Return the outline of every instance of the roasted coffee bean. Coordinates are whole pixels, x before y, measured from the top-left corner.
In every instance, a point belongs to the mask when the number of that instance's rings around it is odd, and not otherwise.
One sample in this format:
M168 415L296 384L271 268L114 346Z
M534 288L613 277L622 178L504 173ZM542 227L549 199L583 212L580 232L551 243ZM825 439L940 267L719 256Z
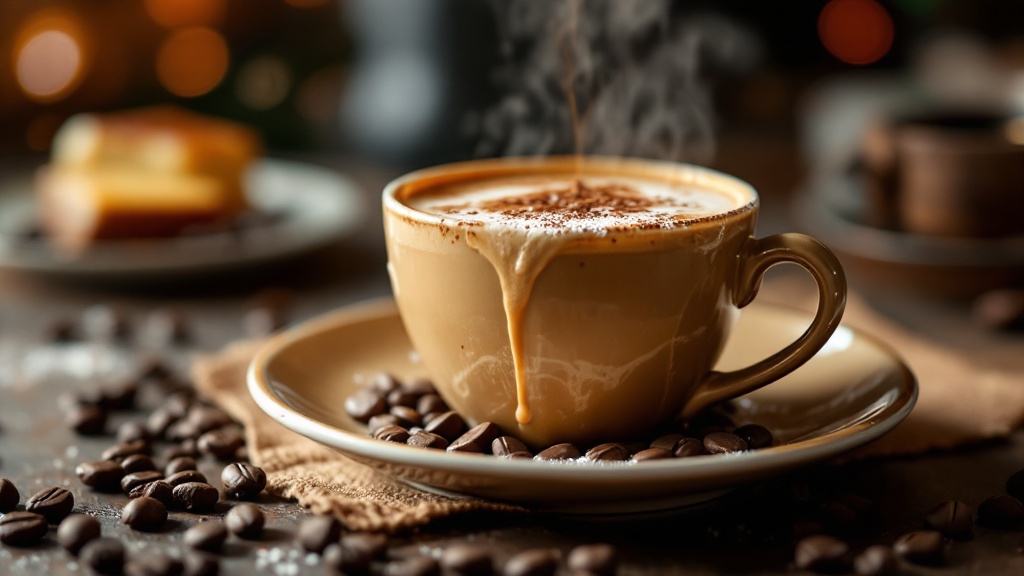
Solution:
M855 573L859 576L896 576L899 572L899 565L895 555L890 547L882 545L875 545L869 547L856 557L853 562Z
M58 344L63 344L77 341L81 339L81 334L79 329L75 322L66 318L58 318L50 322L43 331L43 339L47 342Z
M808 570L820 573L841 573L847 571L850 564L848 544L831 536L817 535L806 537L798 542L794 554L794 560L797 567L803 570Z
M74 506L74 497L70 491L61 487L50 487L35 494L26 501L25 510L31 512L42 515L50 524L58 524L71 513Z
M83 312L81 321L84 332L90 337L105 340L116 340L120 341L127 340L131 333L131 327L128 317L123 310L113 306L102 304L97 304L88 308Z
M900 557L910 562L921 564L932 565L941 563L945 554L945 542L941 533L934 531L914 531L901 536L893 543L893 551Z
M926 515L926 523L929 527L939 531L948 536L963 536L971 533L974 523L973 512L969 506L956 500L946 502L935 507Z
M461 436L467 429L467 425L460 415L453 411L448 411L432 419L429 423L424 426L425 431L433 433L441 436L450 442Z
M164 460L172 460L181 457L190 457L194 458L199 456L194 440L182 441L178 446L173 446L165 449L162 455Z
M173 488L173 495L175 503L182 510L199 513L211 511L219 500L219 493L217 489L205 483L199 482L188 482L179 485Z
M362 532L356 532L345 535L342 539L342 544L346 547L357 549L364 552L373 559L378 559L382 557L387 549L387 539L383 534Z
M167 397L159 409L167 411L168 414L178 419L185 418L193 406L196 402L192 394L184 391L179 391Z
M389 413L385 413L376 415L370 418L367 424L367 430L371 437L381 428L387 425L396 425L402 427L404 423L396 415Z
M704 447L702 440L694 438L686 437L678 442L674 451L673 450L673 455L678 458L698 456L710 454Z
M251 464L238 462L229 465L224 468L221 475L222 484L226 493L240 500L255 500L265 487L267 479L264 470Z
M1008 494L1020 500L1024 500L1024 470L1020 470L1010 476L1006 484L1006 490Z
M649 448L661 448L673 452L676 448L679 442L686 438L681 434L667 434L657 438L649 444Z
M223 522L217 521L206 521L200 522L186 530L182 537L183 543L187 546L194 549L214 553L219 552L229 535L229 531Z
M490 449L490 445L501 433L499 428L494 424L490 422L484 422L474 427L459 437L450 444L446 451L450 452L487 453Z
M15 509L20 501L20 494L15 485L8 478L0 478L0 513L6 513Z
M154 461L148 456L140 454L134 454L121 461L121 467L128 473L132 473L157 470L157 467Z
M493 440L491 444L491 453L500 457L507 457L516 452L530 452L525 444L515 437L514 436L501 436Z
M262 511L254 504L240 504L231 508L225 516L224 523L230 532L242 538L249 539L257 539L261 537L265 523L265 517Z
M208 483L206 476L197 470L185 470L167 477L165 480L172 488L185 483L191 482Z
M378 440L400 443L406 443L410 436L409 432L406 429L396 425L386 425L376 431L373 437Z
M424 426L439 416L440 416L446 412L431 412L423 415L422 418Z
M220 564L218 559L205 554L197 553L194 552L185 554L184 559L185 570L182 576L218 576L220 572Z
M517 451L503 457L509 459L533 459L534 455L528 451Z
M224 427L233 423L229 415L220 409L211 406L197 405L193 405L189 410L186 420L194 429L197 437L209 431Z
M133 421L128 421L119 426L117 432L117 439L119 443L127 443L140 440L147 442L151 441L151 436L143 424Z
M553 576L557 571L560 556L558 551L553 549L532 549L518 553L507 561L502 570L503 576Z
M123 510L121 517L121 523L127 525L134 530L149 532L157 531L163 527L167 520L168 514L166 506L161 502L154 498L144 496L130 500Z
M444 572L461 576L492 575L494 568L494 562L490 548L482 545L463 543L450 546L444 550L439 560L440 567Z
M83 483L96 491L110 493L118 492L121 488L120 484L126 473L122 466L118 462L103 460L102 461L86 462L81 463L76 466L76 474Z
M98 406L88 405L79 405L72 408L68 413L66 419L66 423L72 430L81 435L89 436L100 435L105 432L107 420L107 412L102 408Z
M41 515L29 512L9 512L0 517L0 543L12 546L24 547L33 546L41 542L48 532L47 520Z
M436 394L437 392L436 388L431 380L426 378L417 378L404 383L403 382L402 389L407 392L418 396L422 396L428 394Z
M372 561L364 552L348 548L339 543L331 543L323 550L323 564L328 567L332 568L334 572L342 574L364 574L368 572Z
M704 448L711 454L731 453L749 449L746 441L734 434L726 432L714 432L704 436L703 441Z
M180 311L169 309L158 309L150 314L147 318L145 329L146 335L152 344L159 347L185 343L189 340L189 333L188 324L184 315Z
M198 466L197 462L193 457L187 456L182 456L170 460L167 464L164 470L165 475L170 476L179 472L190 470L197 470Z
M150 454L151 450L149 443L140 440L118 444L107 449L101 455L101 459L120 462L127 457L136 454L141 454L146 455Z
M251 299L248 304L248 308L243 317L243 326L246 334L252 337L260 337L269 335L283 328L287 322L288 310L291 304L292 297L288 291L281 289L271 289L262 291Z
M440 572L440 568L437 560L429 556L421 555L391 562L384 566L384 576L437 576Z
M387 394L386 399L387 404L391 407L402 406L411 408L415 408L419 399L422 395L410 392L403 389L398 389L392 391Z
M774 437L770 430L762 426L755 424L747 424L734 430L732 433L738 436L746 442L748 449L756 449L770 447L774 442Z
M399 380L391 374L385 373L377 373L370 377L366 383L365 388L374 391L383 396L385 396L392 391L400 388L401 384Z
M589 544L575 547L570 552L567 558L566 564L570 571L588 574L596 576L612 576L616 573L618 566L618 554L616 548L608 544Z
M147 418L145 426L148 433L154 438L165 438L170 427L179 421L180 417L174 415L164 408L156 408Z
M153 481L135 488L130 491L129 496L131 498L149 497L160 501L165 507L169 507L174 504L173 495L173 487L165 481Z
M71 514L60 523L57 532L57 541L63 548L73 555L77 556L82 547L89 542L101 536L101 528L99 522L95 518L82 514Z
M406 443L411 446L422 448L426 448L444 450L448 448L448 443L445 439L438 435L423 431L419 431L410 436Z
M155 481L164 480L164 476L160 472L154 471L145 471L136 473L128 474L123 477L120 484L123 493L129 495L136 488Z
M569 443L560 443L545 449L538 453L534 458L536 460L572 460L580 457L580 452L575 446Z
M182 576L185 568L182 561L160 553L147 552L146 555L132 558L124 567L124 576Z
M344 405L345 410L348 415L357 421L366 423L372 417L386 412L388 408L387 403L383 396L369 390L360 390L346 398Z
M295 539L306 551L318 553L322 553L329 544L337 542L341 534L341 525L334 516L311 516L302 520L296 532Z
M104 400L104 407L110 410L129 410L134 408L136 398L138 391L138 383L133 379L129 379L105 384L101 388Z
M997 495L984 500L977 509L979 523L992 528L1007 529L1016 527L1024 517L1024 508L1021 501L1011 496Z
M399 421L399 425L408 428L422 425L422 417L415 409L405 406L395 406L390 409L389 413L397 417Z
M423 395L419 398L416 404L416 411L422 415L435 412L445 412L449 410L447 404L436 394L431 393Z
M226 427L207 432L201 435L197 440L197 447L202 454L212 456L220 460L230 460L234 458L238 450L245 445L245 439L242 432L238 429L234 427Z
M83 546L79 555L80 561L97 573L105 575L118 575L122 573L125 559L125 550L121 541L113 538L103 537L92 540Z
M606 443L594 447L586 452L586 458L593 461L625 461L629 459L629 453L626 447L621 444L615 443Z
M632 456L632 460L639 463L658 460L674 458L672 452L662 448L649 448L636 453Z
M736 427L732 419L728 416L719 412L712 411L699 414L686 423L686 427L691 435L703 438L706 435L717 432L732 432Z

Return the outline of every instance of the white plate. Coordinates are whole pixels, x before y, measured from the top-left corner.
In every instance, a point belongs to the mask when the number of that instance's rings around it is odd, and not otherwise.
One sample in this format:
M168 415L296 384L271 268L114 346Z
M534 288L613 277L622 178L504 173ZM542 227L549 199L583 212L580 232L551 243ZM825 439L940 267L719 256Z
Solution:
M246 231L159 239L125 240L98 242L76 258L69 259L52 250L45 241L20 239L17 234L36 221L30 177L23 177L0 186L0 267L62 275L109 277L157 276L245 267L297 255L338 241L358 229L367 212L363 197L356 185L346 177L326 169L291 161L267 159L254 163L245 176L245 193L251 205L259 211L281 215L275 222Z
M343 309L284 332L266 344L250 365L248 380L250 392L261 409L286 427L379 470L425 490L457 496L469 495L520 504L531 508L575 514L649 513L674 509L710 499L738 487L849 451L885 434L908 415L917 397L916 381L908 369L886 346L842 325L819 354L794 373L737 401L736 423L758 422L772 428L779 443L770 448L740 453L614 465L563 463L499 459L491 456L444 453L374 440L366 436L365 427L349 418L343 410L344 400L366 376L385 370L405 379L423 375L393 303L389 300ZM718 367L731 370L761 359L798 337L810 322L808 313L757 303L746 307Z

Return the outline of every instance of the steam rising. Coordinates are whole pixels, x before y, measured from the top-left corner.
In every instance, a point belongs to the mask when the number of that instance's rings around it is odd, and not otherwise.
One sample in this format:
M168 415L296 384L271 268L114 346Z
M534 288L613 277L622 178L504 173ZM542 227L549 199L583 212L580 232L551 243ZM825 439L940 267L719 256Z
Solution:
M580 153L709 162L714 154L714 139L710 71L750 66L756 52L748 39L734 25L713 16L681 20L671 18L669 0L497 0L495 4L507 65L496 78L507 94L495 107L474 119L480 139L477 152L482 156ZM580 121L573 124L573 107Z

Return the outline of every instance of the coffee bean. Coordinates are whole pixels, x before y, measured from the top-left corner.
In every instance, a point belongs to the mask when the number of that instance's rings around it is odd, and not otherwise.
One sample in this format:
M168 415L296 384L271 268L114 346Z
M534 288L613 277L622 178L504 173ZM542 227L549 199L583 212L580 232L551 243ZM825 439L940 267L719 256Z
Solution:
M678 458L683 458L710 454L704 447L702 440L694 438L686 437L678 442L674 451L673 450L673 455Z
M26 511L40 514L51 524L58 524L71 513L74 506L74 497L70 491L61 487L50 487L35 494L26 501L25 507Z
M429 556L421 555L391 562L384 566L384 576L437 576L440 572L440 568L437 560Z
M611 576L616 573L618 565L618 554L616 548L608 544L589 544L575 547L569 553L566 563L570 571L589 574L596 576Z
M493 560L491 550L484 545L463 543L451 545L444 550L439 560L440 567L446 574L450 573L461 576L489 575L493 573Z
M854 567L855 573L859 576L896 576L899 572L899 565L895 555L890 547L882 545L875 545L869 547L854 559Z
M101 528L99 522L93 517L82 514L71 514L60 523L57 532L57 541L63 548L73 555L77 556L82 547L87 543L101 536Z
M517 451L503 457L509 459L533 459L535 455L528 451Z
M382 557L387 549L387 539L383 534L362 532L356 532L345 535L341 541L343 546L360 550L364 552L372 559L378 559Z
M122 573L124 564L125 552L123 544L118 539L102 537L93 540L83 546L79 555L80 561L97 573L107 575L117 575Z
M170 476L179 472L198 469L198 465L195 459L189 456L180 456L169 461L164 470L165 475Z
M220 551L229 534L229 530L224 523L217 521L206 521L200 522L186 530L181 539L185 545L193 549L216 553Z
M234 427L226 427L207 432L201 435L197 440L197 447L202 454L209 455L221 460L229 460L234 458L238 450L245 445L245 439L241 431Z
M185 483L191 482L208 483L206 476L197 470L185 470L167 477L165 480L172 488Z
M593 461L625 461L629 459L629 453L626 447L621 444L615 443L606 443L594 447L586 452L586 458Z
M411 446L422 448L444 450L448 448L448 443L445 439L438 435L423 431L419 431L409 437L406 443Z
M0 478L0 513L6 513L14 510L20 501L20 494L15 485L8 478Z
M89 436L102 435L105 431L107 420L107 412L102 408L97 406L87 405L79 405L72 408L68 413L66 419L66 423L72 430L81 435Z
M639 463L644 462L673 458L672 452L662 448L649 448L636 453L632 456L632 460Z
M166 506L158 500L150 497L143 496L130 500L121 513L121 523L127 525L134 530L148 532L160 530L166 522L168 515Z
M944 559L945 551L945 542L941 533L934 531L914 531L901 536L893 543L893 551L900 557L912 563L932 565L940 563Z
M258 497L266 485L267 480L264 471L260 468L250 464L241 462L228 465L223 470L221 476L222 484L226 493L240 500L252 500Z
M148 456L140 454L134 454L126 458L121 462L121 466L127 473L131 473L157 470L155 462Z
M76 474L83 483L93 489L100 492L114 493L120 491L120 484L126 473L122 466L117 462L102 460L104 461L84 462L76 466Z
M757 449L769 447L774 443L774 437L770 430L762 426L755 424L748 424L738 428L733 431L734 434L744 440L747 444L748 449Z
M174 504L173 495L173 487L165 481L154 481L143 485L136 487L130 491L129 496L131 498L149 497L160 501L165 507L169 507Z
M91 337L103 340L125 340L131 335L131 327L128 317L124 311L116 307L104 304L97 304L88 308L83 312L81 321L84 332Z
M363 574L368 572L371 564L371 560L364 552L357 550L345 547L339 543L331 543L323 551L323 564L333 569L335 573L346 574Z
M266 336L284 327L287 322L288 311L293 299L291 292L285 289L273 288L261 291L248 300L247 307L248 309L243 319L243 325L247 334L253 337Z
M44 537L48 532L47 520L41 515L29 512L9 512L0 517L0 543L12 546L24 547L33 546L41 542Z
M449 410L447 404L436 394L430 393L422 396L417 400L416 407L416 411L422 415L435 412L445 412Z
M484 422L474 427L459 437L450 444L447 449L448 452L488 453L491 443L501 434L500 429L494 424L490 422Z
M391 407L401 406L413 408L417 405L419 399L422 395L420 394L409 392L403 389L398 389L392 391L387 394L386 399L387 404Z
M467 429L467 425L460 415L453 411L448 411L434 418L424 426L424 430L438 435L451 442L462 435Z
M225 516L224 523L230 532L242 538L249 539L257 539L261 537L265 523L265 517L262 511L258 507L253 504L240 504L231 508Z
M134 408L136 398L138 391L138 382L133 379L128 379L105 384L101 388L104 400L103 406L110 410L129 410Z
M1016 527L1024 517L1024 508L1021 501L1011 496L997 495L984 500L978 507L977 511L979 524L998 529L1007 529Z
M536 455L533 459L546 461L557 460L572 460L580 457L580 452L575 446L569 443L560 443L543 450Z
M407 424L393 414L389 413L382 413L374 416L370 418L367 424L367 430L371 437L381 428L387 425L396 425L403 428L403 424Z
M218 576L220 572L220 564L218 559L199 553L194 552L185 554L184 559L184 565L185 569L182 576Z
M432 381L426 378L418 378L408 381L402 385L402 389L407 392L415 395L419 397L428 394L436 394L437 390Z
M838 573L845 572L849 565L849 546L841 540L829 536L818 535L806 537L798 542L794 554L794 559L798 568L821 573Z
M129 456L137 454L142 454L146 455L150 454L151 450L149 443L141 440L131 442L121 443L111 447L104 451L101 455L101 459L119 462Z
M131 491L136 488L155 481L164 480L164 476L160 472L154 471L145 471L125 475L122 479L120 484L122 492L127 495L130 495Z
M376 392L381 395L385 396L392 391L398 389L401 385L399 380L391 374L385 373L378 373L373 375L367 380L365 388Z
M714 432L704 436L703 443L704 447L709 453L714 454L731 453L749 449L746 441L734 434L726 432Z
M147 552L146 555L133 558L124 566L124 576L182 576L185 567L182 561L160 553Z
M337 541L341 534L341 525L334 516L312 516L302 520L297 529L295 540L307 551L321 554L328 545Z
M186 420L194 429L197 437L205 433L228 425L233 423L230 416L226 413L218 408L201 405L193 405L189 410Z
M679 442L686 438L681 434L676 434L667 434L659 437L650 443L649 448L661 448L671 452L675 450Z
M423 414L422 418L424 426L439 416L440 416L446 412L431 412L429 413Z
M347 414L355 420L361 422L368 422L371 417L381 414L387 411L388 406L383 396L369 390L360 390L346 398L344 403L344 407Z
M422 417L415 409L405 406L395 406L390 409L389 413L397 417L401 426L405 427L422 426Z
M187 342L189 338L188 324L184 314L177 310L165 309L158 309L148 316L145 327L145 331L152 345L163 347Z
M163 459L168 461L183 457L189 457L194 458L198 456L198 450L196 449L194 441L186 441L177 446L173 446L164 450L162 454Z
M396 425L386 425L376 431L373 437L378 440L400 443L406 443L410 436L408 430Z
M507 561L502 570L503 576L552 576L556 573L559 563L559 551L552 549L532 549L518 553Z
M196 403L192 394L184 391L179 391L167 397L159 409L167 411L168 414L178 419L186 417L191 409Z
M516 452L530 452L525 444L515 437L514 436L501 436L492 441L491 446L491 453L500 457L507 457Z
M119 443L127 443L141 440L147 442L151 441L151 436L143 424L133 421L128 421L119 426L117 432L117 439Z
M167 437L168 429L173 425L179 421L180 417L174 415L166 409L161 407L153 411L147 418L145 426L148 433L154 438L163 438Z
M961 536L971 534L974 522L973 514L970 507L960 501L948 501L933 508L926 516L926 523L929 527L939 531L948 536Z
M217 489L205 483L199 482L188 482L179 485L173 488L173 495L175 503L178 507L186 511L201 513L211 511L219 500L219 493Z
M58 318L50 322L43 331L43 337L44 341L55 344L63 344L77 341L81 339L81 334L79 328L72 320L65 318Z

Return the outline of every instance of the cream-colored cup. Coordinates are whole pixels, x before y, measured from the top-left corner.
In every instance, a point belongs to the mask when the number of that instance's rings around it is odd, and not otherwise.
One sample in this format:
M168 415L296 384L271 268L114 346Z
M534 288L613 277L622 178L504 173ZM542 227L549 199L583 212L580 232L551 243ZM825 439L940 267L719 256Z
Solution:
M781 234L759 239L753 237L758 207L757 193L746 183L721 173L689 165L630 159L554 157L550 158L485 160L436 167L405 175L385 187L383 202L389 273L401 316L414 346L444 400L473 423L489 421L536 447L562 442L587 443L635 438L680 415L685 417L774 381L808 360L823 346L839 323L846 300L845 276L834 255L816 240L801 234ZM720 191L733 200L730 209L671 228L617 230L611 233L583 235L561 248L546 265L540 266L519 320L522 376L518 383L508 316L496 266L478 250L473 226L409 206L408 199L452 186L501 183L504 178L563 176L574 174L586 178L638 178ZM809 271L820 288L817 314L805 333L786 348L756 364L731 373L712 370L741 308L753 300L766 269L781 262L794 262Z

